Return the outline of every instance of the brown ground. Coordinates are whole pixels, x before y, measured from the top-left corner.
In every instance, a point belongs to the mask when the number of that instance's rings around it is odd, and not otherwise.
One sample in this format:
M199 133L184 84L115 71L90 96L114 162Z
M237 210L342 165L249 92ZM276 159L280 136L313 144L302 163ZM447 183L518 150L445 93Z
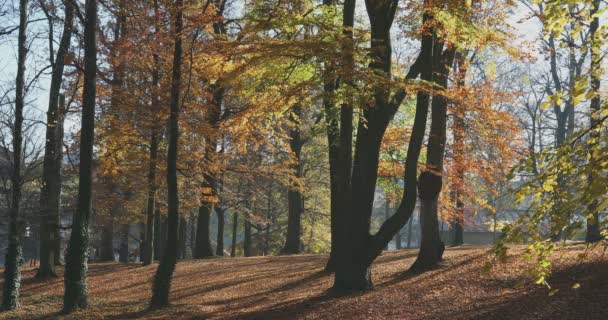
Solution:
M553 296L548 296L548 288L531 283L522 274L525 266L521 259L510 258L506 263L495 266L489 273L483 271L483 266L491 257L487 248L460 247L446 250L446 259L440 268L420 275L413 275L406 272L416 256L415 249L384 253L374 265L373 274L375 290L362 294L336 296L327 291L332 283L332 276L321 272L327 257L323 255L306 255L277 257L229 258L179 262L172 290L172 307L162 311L148 312L146 308L150 295L150 281L157 266L121 265L116 263L91 265L89 276L91 306L89 310L72 315L66 319L351 319L608 319L608 258L599 250L583 263L574 258L581 252L579 247L562 251L554 263L557 269L550 281L552 286L561 289ZM33 280L34 270L26 270L24 274L21 311L0 314L0 319L50 319L59 318L63 289L62 278L46 282ZM572 289L573 283L580 283L580 288Z

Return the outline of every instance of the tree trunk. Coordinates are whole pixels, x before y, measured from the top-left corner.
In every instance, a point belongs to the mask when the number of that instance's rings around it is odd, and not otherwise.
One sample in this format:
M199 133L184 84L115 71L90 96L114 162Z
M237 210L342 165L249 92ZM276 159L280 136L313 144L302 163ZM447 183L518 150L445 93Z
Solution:
M462 104L455 107L454 115L453 140L453 159L455 170L455 176L453 190L453 202L456 208L455 218L452 224L454 235L452 243L453 246L458 246L464 243L463 226L464 228L464 189L465 167L464 159L465 155L464 140L466 136L465 131L466 130L464 120L466 113L465 109L466 105ZM465 86L466 68L464 58L461 52L457 52L455 58L455 66L454 71L457 73L456 78L456 86L461 87Z
M61 184L61 173L63 142L63 127L65 112L65 97L60 94L61 84L63 79L64 61L69 50L72 32L73 18L73 6L69 1L65 1L63 32L57 52L56 57L53 62L47 114L47 122L45 152L43 165L42 184L40 200L40 205L42 211L40 225L40 267L36 275L39 280L57 276L55 269L55 259L59 254L56 243L58 239L59 231Z
M154 245L154 252L153 256L155 260L160 260L162 253L164 249L164 236L163 232L164 220L161 213L160 209L157 202L155 205L154 226L154 232L155 236L153 241Z
M233 212L233 218L232 233L231 252L231 257L235 257L236 255L236 244L237 240L238 220L238 214L237 212Z
M113 228L113 219L111 216L106 218L104 222L101 226L101 244L100 251L99 260L103 262L114 261L113 234L114 233Z
M97 61L96 54L97 1L87 0L85 6L84 49L84 78L80 146L79 179L78 204L72 220L72 230L66 257L66 264L64 276L65 280L65 290L63 311L67 313L79 308L86 308L88 304L87 273L87 254L89 238L88 228L92 201L92 177L95 110Z
M158 139L156 131L153 130L150 141L150 155L148 177L148 189L146 215L146 228L144 244L143 261L142 261L144 265L149 265L154 261L155 239L155 220L156 188L156 167L158 152Z
M372 287L370 267L372 263L381 253L386 245L408 220L415 208L416 180L417 165L425 129L428 109L428 94L426 98L426 104L419 98L416 109L416 114L408 149L404 178L405 189L401 203L394 215L382 224L379 231L374 235L370 235L371 216L376 183L381 141L387 127L406 95L406 91L398 90L392 97L386 85L378 84L374 86L374 101L363 109L357 132L353 169L350 190L341 202L342 208L352 208L343 211L350 216L340 223L344 233L344 239L350 239L338 252L334 283L334 289L341 291L366 290ZM397 4L397 0L368 0L366 5L371 27L371 61L369 69L390 79L392 52L390 32ZM417 77L432 51L424 40L421 53L406 76L406 80ZM423 39L430 38L424 35Z
M197 225L196 242L196 246L193 254L193 258L198 259L212 257L214 254L210 238L210 223L211 213L212 207L206 205L199 207L199 211Z
M388 200L385 196L385 221L389 219L390 217L390 204ZM388 251L389 249L389 243L387 243L384 249ZM399 233L398 233L394 236L397 237Z
M600 99L601 71L601 56L599 50L602 44L597 33L599 26L599 16L596 15L593 19L590 25L590 33L591 41L590 54L591 60L590 77L591 89L595 95L592 98L590 107L591 115L590 127L593 128L590 136L592 141L598 141L602 133L601 122L601 103ZM600 218L597 209L599 204L598 200L593 199L588 206L590 214L587 219L587 225L586 242L592 243L600 241L602 237L600 230ZM588 181L590 185L595 180L599 170L595 159L594 152L598 146L598 142L592 142L590 146ZM600 0L594 0L591 15L597 14L600 8Z
M349 208L348 196L351 188L353 129L354 101L352 97L340 106L339 127L338 125L333 96L338 84L333 63L327 63L324 79L324 88L325 94L323 101L326 116L329 153L330 181L330 203L331 251L324 271L332 272L336 270L342 246L347 244L345 222ZM356 0L345 0L343 8L343 33L348 39L353 40L353 31ZM344 83L353 88L353 80L350 74L354 68L353 42L345 42L343 47L344 53L343 57L346 70ZM323 0L325 5L335 6L336 0Z
M443 182L443 165L446 137L447 111L447 99L440 94L434 94L432 101L432 109L431 126L427 148L427 158L426 167L419 177L419 197L421 202L420 213L421 233L421 246L417 259L410 269L419 273L435 266L441 261L445 246L440 237L438 215L438 201ZM443 50L444 44L440 41L434 41L433 65L434 77L433 82L443 89L447 88L449 72L453 63L455 52L453 47Z
M170 110L167 163L168 220L167 235L167 244L163 255L154 278L152 293L152 297L150 306L152 309L166 307L169 303L169 295L172 278L177 258L177 240L179 212L178 180L177 174L179 124L178 120L179 116L179 101L181 78L182 52L182 30L183 0L175 0L175 27L174 31L175 43L171 92L171 103Z
M15 114L13 133L13 171L11 177L11 187L12 191L9 215L8 246L6 254L5 263L2 308L4 310L12 310L18 308L20 304L19 300L21 279L21 275L20 268L22 256L22 249L20 241L21 226L20 215L20 206L22 187L21 165L22 163L23 115L25 92L25 66L27 53L26 32L28 17L28 0L20 0L19 5L20 19L18 37L18 60L16 81Z
M179 223L178 242L178 248L177 259L185 259L186 257L186 252L187 234L188 228L187 221L184 217L180 217Z
M252 256L252 242L251 223L247 220L249 219L244 219L244 248L244 257L248 257Z
M300 253L301 241L301 219L304 207L302 190L291 188L288 191L288 220L286 240L285 244L281 252L283 254L296 254ZM301 158L303 143L300 130L301 124L302 109L300 105L296 105L293 109L293 114L291 118L294 123L294 127L290 132L290 148L295 162L291 169L296 180L300 180L303 176L303 168Z
M215 208L215 210L217 215L218 223L218 229L216 241L216 255L219 256L224 256L224 237L225 215L225 210L219 206Z
M124 224L121 226L120 237L119 259L119 262L124 263L129 263L129 224Z
M412 232L413 232L412 228L414 216L412 215L409 220L408 225L408 232L407 239L406 248L410 249L411 248Z

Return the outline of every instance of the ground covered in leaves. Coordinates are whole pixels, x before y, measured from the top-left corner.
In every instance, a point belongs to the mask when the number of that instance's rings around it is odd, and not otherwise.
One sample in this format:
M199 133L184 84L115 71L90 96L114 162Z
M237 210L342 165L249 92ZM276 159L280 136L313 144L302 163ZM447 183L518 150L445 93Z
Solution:
M466 247L446 249L445 260L437 270L415 275L407 271L417 255L415 250L385 252L373 266L374 290L361 294L336 295L329 290L333 276L322 272L327 256L321 255L239 258L224 258L184 261L178 263L171 295L172 307L158 311L148 311L147 306L151 293L151 282L156 266L124 265L114 263L90 265L89 280L91 308L66 317L59 315L62 302L63 282L61 277L50 281L40 282L34 279L35 269L25 270L22 291L22 307L19 311L0 313L0 319L263 319L604 319L608 319L608 257L603 254L604 248L598 248L582 262L577 256L583 251L580 246L561 250L554 258L555 271L549 281L552 288L536 285L525 276L526 264L520 257L522 250L514 250L505 262L496 264L487 271L487 262L493 258L488 248Z

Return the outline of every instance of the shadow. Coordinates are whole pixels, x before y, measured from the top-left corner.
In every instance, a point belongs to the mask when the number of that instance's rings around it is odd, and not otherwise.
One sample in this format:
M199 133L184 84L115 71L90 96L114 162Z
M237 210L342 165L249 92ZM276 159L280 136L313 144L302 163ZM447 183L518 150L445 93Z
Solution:
M398 283L417 277L421 282L428 278L433 277L438 273L445 273L453 271L458 268L462 266L466 265L484 256L484 253L480 253L478 254L472 254L469 256L464 256L462 260L458 259L459 261L452 264L446 264L452 259L446 258L439 264L433 268L422 271L413 271L409 266L407 270L398 273L394 275L391 279L376 286L376 288L380 288L389 287Z
M317 296L314 296L298 302L294 302L293 300L280 303L271 308L263 310L251 312L225 318L226 319L238 320L259 319L293 319L305 312L309 313L312 310L319 306L320 304L327 303L340 298L342 296L330 290L326 290L326 291Z
M543 286L528 284L528 293L516 295L510 299L505 299L503 295L466 315L466 319L573 319L586 319L591 320L598 319L608 319L608 309L605 305L608 301L608 261L598 264L588 263L554 273L548 280L554 290L558 289L557 294L549 296L549 289ZM572 286L576 281L580 282L580 288L574 290Z
M257 293L251 295L234 298L226 299L220 299L205 303L207 304L216 305L220 305L232 303L237 303L244 300L244 303L238 305L238 308L243 309L254 305L261 301L265 300L265 297L271 294L281 293L286 291L295 289L298 287L308 284L329 275L322 270L311 274L303 278L284 284L279 287L268 290L263 292ZM245 301L250 300L252 301Z

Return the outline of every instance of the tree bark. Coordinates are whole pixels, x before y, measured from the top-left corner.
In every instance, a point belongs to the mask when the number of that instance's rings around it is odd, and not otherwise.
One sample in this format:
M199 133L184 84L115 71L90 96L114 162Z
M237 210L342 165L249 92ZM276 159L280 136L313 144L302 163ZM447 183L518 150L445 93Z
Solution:
M251 227L252 229L251 223L247 220L249 219L244 219L244 247L243 245L244 251L244 257L248 257L252 256L252 236Z
M164 249L163 242L164 244L163 235L163 230L164 220L161 213L158 203L155 204L154 227L154 232L155 236L153 241L154 245L154 260L160 260L162 253Z
M42 212L40 223L40 266L35 278L42 279L56 277L55 260L59 254L56 242L60 241L59 236L60 205L61 187L61 172L63 149L63 127L65 112L65 97L60 92L66 56L69 50L72 32L73 18L73 4L69 1L64 1L64 22L63 31L55 59L53 62L47 114L46 140L43 167L43 176L40 200L40 204Z
M214 254L210 238L210 225L212 205L207 206L203 204L199 209L197 225L196 242L195 252L193 254L193 258L198 259L212 257Z
M87 254L89 238L88 228L92 205L92 173L95 115L96 83L97 64L96 49L97 1L93 0L87 0L85 6L84 47L84 78L80 150L78 204L72 220L72 230L66 257L66 264L64 276L65 280L65 290L63 311L67 313L80 308L86 308L88 304L87 273Z
M288 193L288 221L286 239L284 246L281 251L282 254L296 254L300 253L301 243L301 219L304 208L304 203L302 191L298 189L289 188ZM303 168L301 158L303 143L300 130L301 124L302 109L300 105L296 105L293 109L291 118L294 123L294 127L290 132L290 148L294 158L294 163L291 168L295 179L300 180L303 176Z
M20 305L19 297L20 295L21 274L20 270L22 255L22 247L20 241L20 236L22 225L20 214L20 205L22 189L22 175L21 168L22 162L23 116L25 93L25 66L27 55L26 33L28 20L28 0L20 0L19 5L18 57L17 65L15 107L15 115L13 131L13 170L11 176L11 199L9 215L8 246L5 261L4 279L2 305L2 310L12 310L17 309Z
M405 191L400 205L394 215L382 224L378 233L372 236L369 233L378 166L381 141L387 127L406 95L405 90L397 90L392 96L386 85L378 84L373 87L375 100L363 109L357 132L351 185L351 189L343 201L345 206L353 209L344 211L350 215L341 224L344 231L344 239L350 239L339 251L333 288L340 291L365 290L372 288L370 266L386 245L408 220L415 207L416 181L417 164L425 129L428 109L428 95L425 103L417 102L415 121L408 149L405 172ZM371 26L371 62L369 67L373 72L384 75L387 79L391 78L391 59L392 51L390 39L390 31L397 6L397 0L367 0L366 6ZM418 76L423 68L431 50L424 40L421 53L405 78L412 79Z
M236 255L236 244L237 240L238 220L238 214L237 212L233 212L233 218L232 233L231 252L231 257L235 257Z
M150 155L148 177L148 193L147 197L146 220L145 238L143 248L143 265L149 265L154 261L155 243L155 220L156 188L156 167L158 152L158 139L157 134L153 128L153 130L150 141Z
M154 278L150 307L153 309L166 307L169 303L169 295L172 278L177 258L177 240L179 213L178 181L177 172L178 148L179 126L179 107L181 80L182 50L183 8L183 0L175 0L175 26L174 33L175 39L174 58L173 62L169 127L167 163L168 213L167 241L164 253Z
M113 227L113 217L111 216L106 219L102 219L104 220L101 226L101 240L100 253L99 260L103 262L114 261L113 236L114 232Z
M219 206L214 208L217 216L218 221L218 225L216 241L216 255L219 256L224 256L224 238L225 216L225 210Z
M427 147L427 160L425 169L419 177L419 196L421 203L420 211L421 235L421 246L417 259L410 269L417 272L428 270L441 261L445 246L440 236L438 216L438 201L443 182L443 162L445 149L447 116L447 99L439 93L434 93L432 101L431 127ZM433 82L443 89L447 88L449 72L455 56L455 48L449 48L443 50L444 45L441 41L435 40L434 45L433 65L437 67L433 69L435 76Z
M453 201L456 209L454 221L452 223L454 234L452 245L457 246L464 244L464 188L465 169L464 160L465 155L464 140L466 135L464 119L466 115L465 105L460 105L455 107L454 117L453 140L453 159L455 170L455 176L453 190ZM457 52L455 58L455 66L454 71L457 72L456 79L456 85L460 87L464 87L466 74L466 68L462 52Z
M351 187L353 132L353 125L354 103L352 97L340 106L339 121L339 127L332 95L339 85L339 81L336 77L333 63L327 63L324 84L325 95L323 101L326 116L329 151L330 181L330 203L331 250L325 271L335 272L342 248L346 243L346 226L345 221L349 207L348 197ZM351 73L354 69L354 56L353 31L356 0L345 0L343 8L343 33L350 41L344 44L343 48L345 53L342 58L346 69L344 83L353 88L353 81ZM335 0L324 0L325 5L335 5Z
M178 242L178 248L177 259L181 260L186 258L186 252L187 234L188 228L187 221L184 217L180 217L179 223Z

